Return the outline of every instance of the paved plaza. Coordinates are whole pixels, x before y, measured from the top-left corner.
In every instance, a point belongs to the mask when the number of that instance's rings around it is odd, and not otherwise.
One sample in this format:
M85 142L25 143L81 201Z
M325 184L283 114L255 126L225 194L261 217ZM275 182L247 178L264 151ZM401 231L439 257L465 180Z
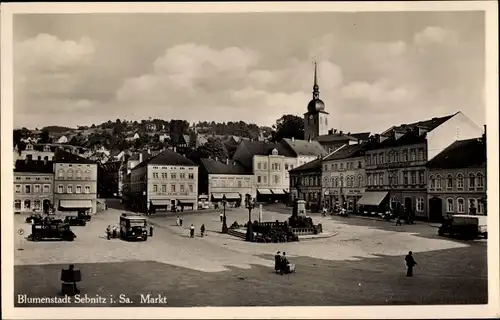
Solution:
M86 227L71 227L78 236L74 242L47 241L43 242L16 241L24 250L15 252L15 293L35 297L56 297L60 289L60 269L71 263L82 271L83 279L79 286L81 293L89 296L118 297L122 294L131 299L129 304L112 303L108 301L87 306L152 306L152 303L141 303L141 295L163 296L167 298L169 307L209 306L336 305L450 304L487 303L486 241L465 242L438 237L436 228L423 222L412 225L397 226L389 222L352 217L348 218L312 216L316 223L322 223L324 231L332 233L332 237L290 243L274 244L247 243L237 238L220 233L219 211L212 210L178 213L184 217L184 227L177 227L175 221L177 214L160 212L148 219L155 226L154 235L145 242L128 242L117 239L106 240L105 229L108 225L117 225L121 213L126 212L110 202L110 209L94 216ZM286 252L291 262L297 264L297 273L282 276L274 274L274 255L278 250ZM286 210L269 207L262 212L265 221L284 220L290 215ZM413 278L405 278L404 257L411 249L418 264ZM227 211L228 226L235 221L243 224L248 218L248 212L241 208ZM30 226L24 223L25 216L16 215L16 229L25 228L28 236ZM190 223L195 225L197 235L193 240L188 237ZM207 227L207 236L201 238L198 231L202 223ZM252 212L252 219L258 219L258 210ZM19 306L41 306L30 304L15 304Z

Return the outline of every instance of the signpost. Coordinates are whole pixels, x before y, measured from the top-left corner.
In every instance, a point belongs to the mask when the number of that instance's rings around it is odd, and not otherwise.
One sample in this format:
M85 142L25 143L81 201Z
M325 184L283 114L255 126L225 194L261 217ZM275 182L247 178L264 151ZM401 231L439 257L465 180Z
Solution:
M18 232L19 238L19 246L18 250L20 251L25 250L22 247L22 239L24 232L25 231L21 228L19 228L17 234Z

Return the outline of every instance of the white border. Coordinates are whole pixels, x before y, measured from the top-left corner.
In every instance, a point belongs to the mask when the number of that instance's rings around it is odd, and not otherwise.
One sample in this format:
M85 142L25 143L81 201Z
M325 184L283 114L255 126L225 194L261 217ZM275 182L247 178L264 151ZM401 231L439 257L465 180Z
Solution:
M499 266L498 162L498 10L496 1L443 1L437 2L299 2L290 3L282 2L196 3L3 3L1 7L1 60L2 106L1 110L2 148L1 158L2 220L2 317L10 319L66 319L73 315L78 318L87 319L97 318L104 319L120 318L125 319L141 318L154 319L162 318L175 319L197 318L202 319L216 318L225 319L239 318L243 319L264 318L314 318L318 319L335 318L452 318L499 317ZM13 13L169 13L261 12L376 11L468 11L481 10L486 12L486 107L488 155L488 222L489 226L488 253L489 305L421 306L337 307L299 307L219 308L13 308L13 262L14 248L12 204L13 198L12 149L13 107L13 72L12 31Z

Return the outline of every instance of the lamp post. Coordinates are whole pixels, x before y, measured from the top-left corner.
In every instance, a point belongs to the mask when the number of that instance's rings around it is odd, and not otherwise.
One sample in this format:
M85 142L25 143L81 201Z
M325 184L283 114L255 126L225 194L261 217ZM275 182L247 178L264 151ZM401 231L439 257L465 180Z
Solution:
M253 235L253 231L251 217L251 212L253 208L253 204L254 205L250 194L248 194L247 193L245 202L249 213L247 227L246 237L246 241L253 242L254 238Z
M224 194L222 199L223 209L223 220L222 229L222 233L228 233L228 229L226 219L226 209L227 199L225 194Z

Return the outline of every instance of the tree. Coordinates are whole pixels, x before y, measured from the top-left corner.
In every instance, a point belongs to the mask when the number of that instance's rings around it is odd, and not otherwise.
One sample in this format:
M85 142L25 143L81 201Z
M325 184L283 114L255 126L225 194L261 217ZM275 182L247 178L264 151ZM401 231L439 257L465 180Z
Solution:
M23 137L22 131L19 129L15 129L13 132L13 140L14 146L19 145L20 142Z
M227 152L223 145L219 140L214 139L210 139L207 143L202 146L198 147L195 151L188 153L187 157L191 160L200 165L200 160L204 158L210 158L214 159L217 158L223 160L228 157Z
M304 122L302 118L294 115L284 115L276 121L276 123L273 127L274 131L273 140L277 142L284 138L304 139Z
M70 145L76 146L80 145L80 142L78 138L76 137L78 136L73 136L69 142Z
M42 143L46 143L50 142L50 136L48 131L46 130L42 130L41 135L40 133L40 138L39 142Z

